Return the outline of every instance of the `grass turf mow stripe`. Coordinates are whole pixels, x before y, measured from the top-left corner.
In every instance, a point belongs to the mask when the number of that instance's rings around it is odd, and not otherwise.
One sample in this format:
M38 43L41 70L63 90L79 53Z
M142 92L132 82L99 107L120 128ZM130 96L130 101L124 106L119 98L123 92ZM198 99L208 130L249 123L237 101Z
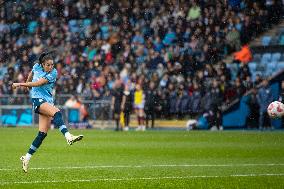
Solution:
M30 181L23 181L17 182L19 181L13 182L4 182L0 183L0 185L4 185L23 184L30 184L49 183L66 183L83 182L87 182L106 181L124 181L143 180L153 180L172 179L185 179L204 178L216 178L235 177L267 177L280 176L284 176L284 173L274 173L276 174L270 173L266 173L268 174L244 174L224 175L198 175L194 176L176 177L169 177L171 176L165 177L155 177L127 178L108 178L88 179L68 180L57 180L59 181L54 180L50 180Z
M280 163L281 164L195 164L197 165L192 164L174 165L108 165L88 166L77 166L67 167L69 166L63 167L44 167L32 168L28 168L31 170L44 170L63 169L87 169L106 168L142 168L161 167L233 167L254 166L259 167L264 166L284 166L284 164ZM0 168L0 171L11 171L18 170L17 168L13 169L5 168Z

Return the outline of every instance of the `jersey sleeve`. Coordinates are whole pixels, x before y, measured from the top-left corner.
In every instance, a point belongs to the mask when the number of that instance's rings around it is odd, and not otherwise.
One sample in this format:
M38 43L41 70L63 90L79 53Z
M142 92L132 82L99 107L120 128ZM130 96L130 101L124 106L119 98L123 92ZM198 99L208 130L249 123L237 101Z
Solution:
M38 63L37 63L35 64L34 64L32 68L32 72L34 73L38 66Z
M46 74L43 78L47 80L48 80L49 83L51 83L55 82L57 77L57 72L55 68L54 70L49 73Z

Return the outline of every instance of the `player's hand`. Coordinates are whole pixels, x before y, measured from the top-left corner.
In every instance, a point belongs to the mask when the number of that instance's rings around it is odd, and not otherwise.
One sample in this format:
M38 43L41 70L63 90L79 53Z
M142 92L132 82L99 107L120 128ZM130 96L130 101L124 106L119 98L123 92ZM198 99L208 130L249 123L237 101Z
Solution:
M20 83L13 83L12 86L13 89L17 89L15 88L20 87Z

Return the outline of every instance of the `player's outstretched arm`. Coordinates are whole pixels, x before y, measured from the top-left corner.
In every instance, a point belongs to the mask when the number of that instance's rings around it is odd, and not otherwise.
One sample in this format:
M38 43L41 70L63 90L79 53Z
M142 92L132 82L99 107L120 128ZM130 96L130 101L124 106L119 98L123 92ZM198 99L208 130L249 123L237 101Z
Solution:
M34 82L18 83L13 83L12 86L14 89L18 87L36 87L41 86L49 82L47 81L49 80L42 78L40 79L39 80Z
M29 82L31 82L33 77L33 72L31 70L27 78L26 83Z
M31 82L33 77L33 73L31 70L27 78L26 83ZM31 87L25 87L25 89L27 92L30 88Z

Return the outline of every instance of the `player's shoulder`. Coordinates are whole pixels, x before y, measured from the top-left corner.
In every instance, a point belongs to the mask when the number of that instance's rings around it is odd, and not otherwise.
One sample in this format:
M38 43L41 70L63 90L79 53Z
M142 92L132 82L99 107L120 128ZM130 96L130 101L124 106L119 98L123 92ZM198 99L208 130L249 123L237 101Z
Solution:
M41 68L41 65L38 63L36 63L34 64L32 69L35 70L37 70Z
M58 77L57 76L57 70L54 68L52 71L47 74L48 75L54 78Z
M57 71L54 67L51 73L57 75Z
M46 79L50 82L55 82L55 81L57 77L57 71L58 70L54 69L50 72L46 73L44 77L42 77Z
M53 73L56 78L58 74L57 69L54 68L52 72L53 72Z

